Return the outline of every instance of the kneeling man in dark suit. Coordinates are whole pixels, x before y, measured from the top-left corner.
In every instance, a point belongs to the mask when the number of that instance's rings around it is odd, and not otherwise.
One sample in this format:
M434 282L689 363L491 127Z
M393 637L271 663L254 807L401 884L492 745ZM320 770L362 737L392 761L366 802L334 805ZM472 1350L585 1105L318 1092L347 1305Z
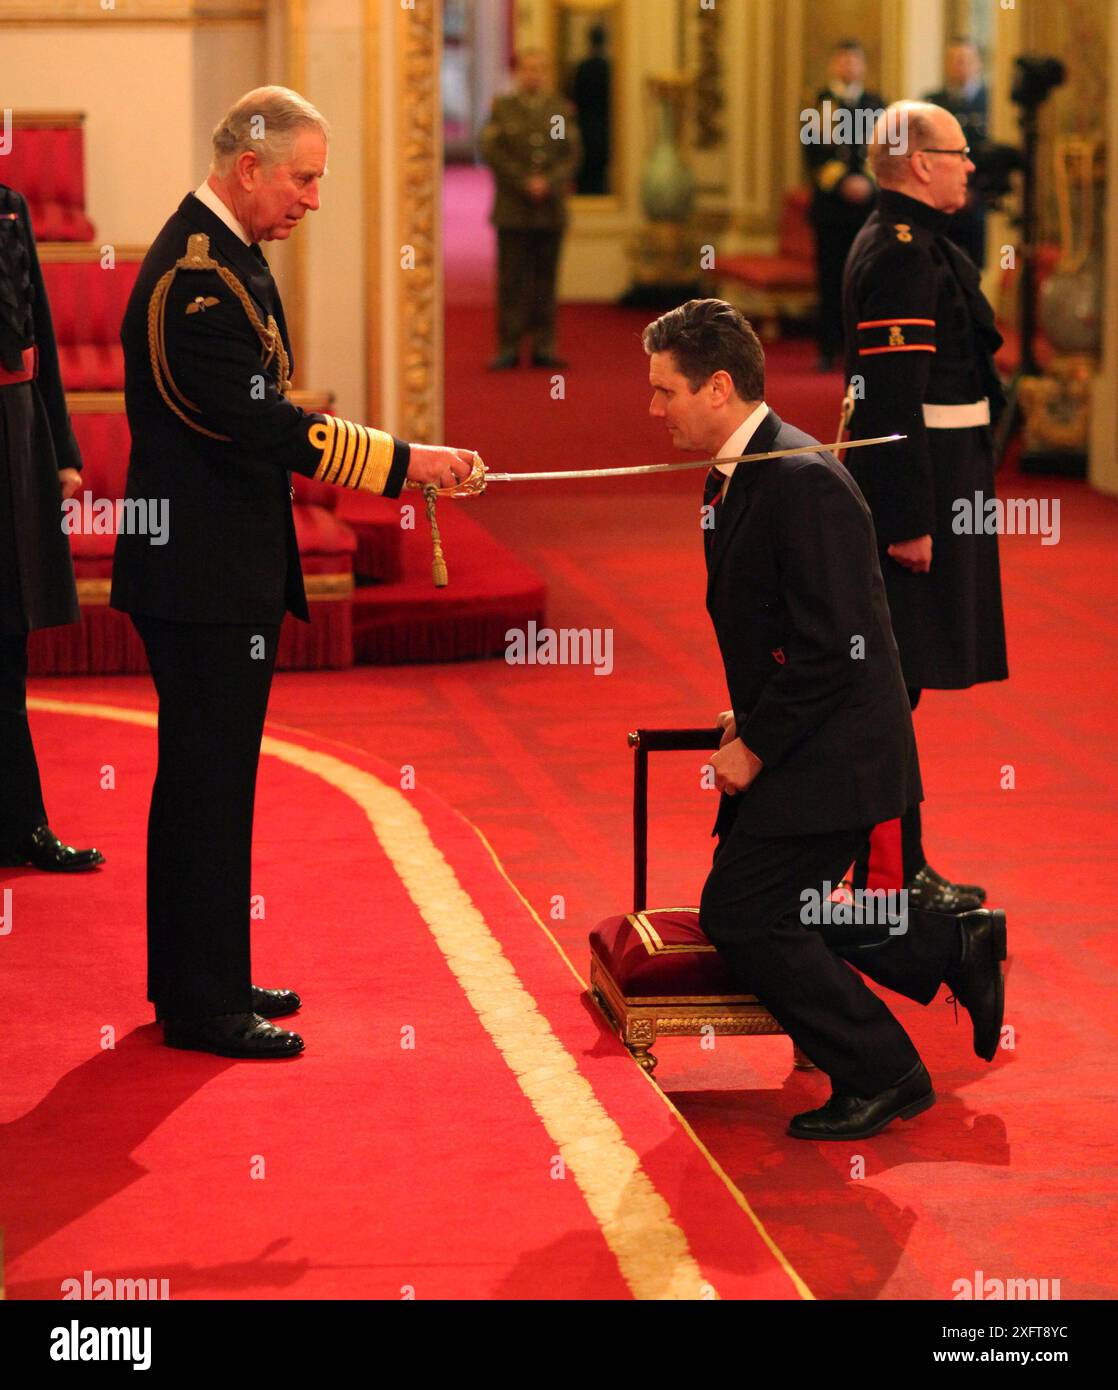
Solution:
M720 792L719 845L701 898L700 925L730 963L742 988L760 999L809 1058L831 1078L833 1095L825 1107L793 1117L788 1133L800 1138L847 1139L875 1135L896 1117L910 1118L935 1103L931 1080L905 1030L849 964L878 983L927 1005L945 981L972 1017L976 1053L992 1061L1004 1016L1005 914L981 909L953 917L909 907L901 892L836 913L828 898L876 825L923 799L911 715L884 592L872 519L858 487L841 463L821 449L783 459L719 463L709 473L701 518L708 574L707 604L720 647L733 709L722 716L723 744L712 760ZM749 323L723 300L692 300L649 324L642 341L650 358L651 415L664 420L675 447L726 460L818 443L780 420L764 403L764 354Z

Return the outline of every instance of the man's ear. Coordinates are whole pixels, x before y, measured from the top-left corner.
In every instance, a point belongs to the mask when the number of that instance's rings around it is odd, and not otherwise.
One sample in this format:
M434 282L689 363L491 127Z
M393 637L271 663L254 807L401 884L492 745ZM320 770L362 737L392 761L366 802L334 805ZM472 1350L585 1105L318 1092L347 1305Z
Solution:
M721 403L728 399L734 389L732 378L728 372L723 369L718 369L711 377L710 382L716 402Z
M257 153L253 150L245 150L238 155L234 168L239 185L247 191L253 186L256 171L261 168L261 162Z

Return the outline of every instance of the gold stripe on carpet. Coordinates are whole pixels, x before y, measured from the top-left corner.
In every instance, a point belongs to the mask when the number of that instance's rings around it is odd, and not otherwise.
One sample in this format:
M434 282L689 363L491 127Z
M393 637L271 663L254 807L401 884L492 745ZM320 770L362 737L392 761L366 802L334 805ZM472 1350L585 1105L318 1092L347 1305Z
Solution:
M641 1300L699 1300L719 1296L706 1280L667 1204L644 1171L638 1157L536 1005L482 915L432 839L423 817L401 792L343 759L268 735L263 739L262 752L317 776L351 798L360 807L481 1022L543 1124L584 1197L634 1297ZM29 707L40 711L113 720L156 728L156 714L117 706L36 698L28 699Z

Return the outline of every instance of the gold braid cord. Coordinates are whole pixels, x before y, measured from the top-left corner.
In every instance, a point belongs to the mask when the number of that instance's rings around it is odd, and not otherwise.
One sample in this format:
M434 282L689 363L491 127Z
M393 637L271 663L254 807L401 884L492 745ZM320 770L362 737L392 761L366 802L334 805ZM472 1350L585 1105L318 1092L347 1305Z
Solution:
M448 571L436 515L436 504L439 496L470 496L479 495L485 491L487 469L480 455L475 453L470 473L465 478L448 488L438 488L431 484L425 485L408 479L404 484L406 488L422 490L425 498L426 512L431 531L433 552L432 573L434 585L438 587L446 587L448 583Z
M290 364L276 319L270 314L266 323L262 321L245 287L233 272L210 255L208 235L197 232L189 237L186 254L160 278L151 296L148 309L148 334L150 358L154 380L165 403L189 427L210 438L230 443L230 437L204 427L186 414L187 410L199 415L201 409L183 394L175 382L167 358L165 338L165 315L167 298L172 281L180 270L211 271L217 273L241 304L261 344L263 368L269 367L274 359L278 360L277 389L282 396L290 389ZM200 296L187 308L187 312L204 312L214 302Z

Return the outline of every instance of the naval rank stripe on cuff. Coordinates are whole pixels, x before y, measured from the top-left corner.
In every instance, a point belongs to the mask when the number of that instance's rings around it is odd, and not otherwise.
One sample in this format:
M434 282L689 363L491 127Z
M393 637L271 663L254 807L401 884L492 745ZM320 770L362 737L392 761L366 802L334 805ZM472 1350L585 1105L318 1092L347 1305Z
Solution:
M918 351L935 352L935 320L922 318L898 318L863 321L857 324L858 356L864 356L895 352Z
M395 442L390 434L332 416L326 416L313 422L308 429L308 441L322 456L314 475L314 479L345 487L383 493L390 474L395 452Z

